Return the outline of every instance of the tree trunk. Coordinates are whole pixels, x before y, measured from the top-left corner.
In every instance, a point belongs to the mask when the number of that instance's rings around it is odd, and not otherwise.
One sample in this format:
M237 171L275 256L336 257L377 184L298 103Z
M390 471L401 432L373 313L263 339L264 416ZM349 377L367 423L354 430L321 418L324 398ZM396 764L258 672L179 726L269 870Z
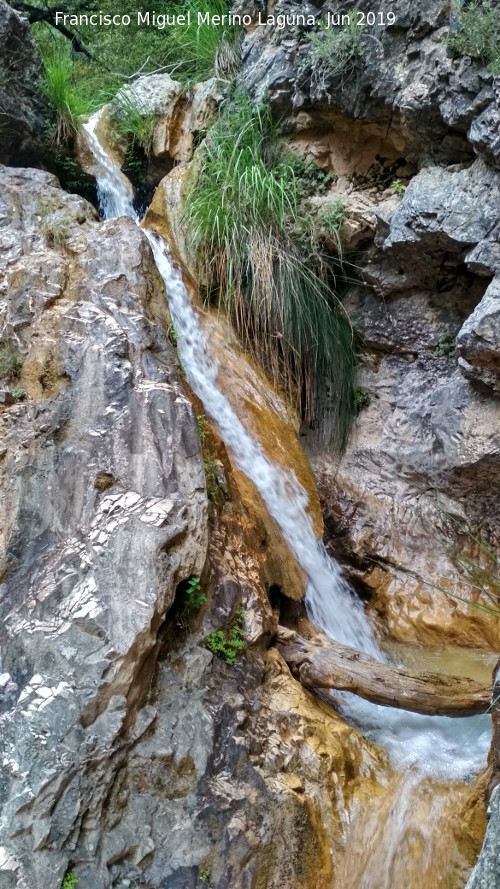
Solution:
M364 653L339 643L329 641L327 646L307 642L295 632L279 627L277 635L277 648L293 672L304 686L313 689L333 689L352 692L374 703L431 715L441 715L458 717L484 713L490 704L492 690L469 678L426 673L418 675L382 663Z

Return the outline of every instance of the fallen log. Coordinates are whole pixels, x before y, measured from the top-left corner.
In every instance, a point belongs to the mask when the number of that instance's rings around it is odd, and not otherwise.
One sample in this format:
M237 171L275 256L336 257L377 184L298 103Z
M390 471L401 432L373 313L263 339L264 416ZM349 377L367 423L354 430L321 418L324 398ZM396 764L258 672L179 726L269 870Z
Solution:
M351 692L374 703L430 715L443 715L453 717L468 716L483 713L487 710L491 700L491 689L469 678L429 673L415 674L380 662L363 652L329 640L327 645L316 644L305 640L294 632L278 626L277 639L277 648L301 684L311 689L333 689Z

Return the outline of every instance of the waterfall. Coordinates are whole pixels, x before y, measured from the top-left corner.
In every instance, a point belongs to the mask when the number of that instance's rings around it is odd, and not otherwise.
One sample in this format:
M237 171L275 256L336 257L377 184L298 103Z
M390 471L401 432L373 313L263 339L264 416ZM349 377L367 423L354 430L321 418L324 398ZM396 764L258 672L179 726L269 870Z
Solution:
M306 606L312 622L332 639L362 650L383 660L371 627L361 605L342 576L338 564L328 556L323 544L315 538L311 517L307 513L308 496L293 471L279 466L268 458L259 442L249 433L217 384L218 366L183 281L181 273L172 261L167 243L156 233L145 230L166 289L171 314L177 336L178 349L189 385L202 402L206 413L216 424L223 440L239 468L254 484L307 578ZM474 775L485 765L490 742L489 719L431 717L374 705L348 693L332 693L332 699L347 719L372 740L385 748L396 766L415 768L441 778L459 781ZM101 145L96 134L98 113L84 127L97 170L98 194L101 212L105 219L125 214L139 222L125 177Z

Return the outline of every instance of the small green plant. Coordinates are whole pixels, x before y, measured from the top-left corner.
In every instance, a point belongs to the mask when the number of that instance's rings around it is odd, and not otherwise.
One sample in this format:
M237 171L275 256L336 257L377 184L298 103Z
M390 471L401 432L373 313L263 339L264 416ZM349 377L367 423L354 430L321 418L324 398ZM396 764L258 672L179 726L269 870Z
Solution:
M209 434L210 434L210 430L205 416L202 414L196 416L199 439L202 446Z
M19 355L9 348L0 346L0 379L12 379L19 376L22 366L22 361Z
M220 465L218 461L209 455L205 455L203 461L205 475L208 499L215 501L218 489L218 470Z
M177 348L178 340L176 331L172 321L169 321L167 328L167 335L174 348Z
M215 631L208 636L206 640L206 647L211 651L219 656L229 665L234 665L238 655L245 647L245 633L243 629L243 625L246 615L245 609L239 609L236 614L235 620L230 629L222 629Z
M308 55L301 69L311 68L313 77L322 89L336 77L342 82L353 76L357 69L363 56L363 40L364 24L359 23L355 8L348 13L349 21L340 28L331 28L321 25L319 33L308 33L307 37L311 45Z
M204 469L206 482L207 494L210 500L215 501L218 488L218 469L220 464L212 450L209 442L210 428L204 414L196 416L199 437L202 452Z
M290 152L286 157L286 163L290 172L295 176L297 192L299 198L306 197L313 194L322 194L327 190L332 181L333 177L331 173L321 170L311 158L304 158Z
M11 389L11 394L14 398L18 400L23 400L26 395L26 391L23 387L19 387L12 390Z
M406 186L403 184L399 178L393 180L390 186L390 190L392 194L402 197L406 190Z
M199 577L193 577L189 579L185 594L186 607L189 612L198 610L207 600L205 595L201 590L201 582Z
M64 877L61 885L61 889L74 889L78 882L80 882L80 878L68 872Z
M433 357L438 358L453 358L456 354L456 349L455 338L448 336L444 336L439 339L439 341L433 353Z
M369 406L371 400L368 392L360 388L358 388L355 393L355 400L356 412L359 414L363 408Z
M178 612L177 623L179 627L184 628L188 627L191 616L200 609L203 604L207 601L207 597L201 590L201 581L199 577L191 577L187 582L183 595L182 606Z
M213 879L211 873L211 868L205 868L200 871L200 881L212 889L213 885Z
M455 11L459 24L458 30L449 37L447 43L450 52L454 55L466 55L479 60L495 75L500 75L500 9L497 3L492 0L473 0L473 2L463 3L454 3Z

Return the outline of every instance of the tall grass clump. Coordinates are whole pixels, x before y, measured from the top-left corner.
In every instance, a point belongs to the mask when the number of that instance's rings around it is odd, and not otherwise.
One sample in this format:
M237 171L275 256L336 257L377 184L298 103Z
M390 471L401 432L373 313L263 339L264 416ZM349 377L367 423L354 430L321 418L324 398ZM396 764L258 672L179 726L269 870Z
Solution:
M466 5L455 4L455 11L459 24L459 29L448 38L448 47L453 55L467 55L480 61L495 75L500 75L500 9L497 3L490 0L474 0Z
M74 71L69 48L58 46L43 57L44 75L41 88L48 101L55 118L54 129L52 138L57 145L66 144L71 140L76 133L80 117L89 113L90 109L89 103L80 93L74 80Z
M191 13L191 25L177 24L169 28L166 62L174 76L193 81L201 81L214 76L231 78L237 71L240 65L239 27L225 24L218 26L203 22L198 23L198 13L223 16L228 14L231 5L225 0L186 0L169 11L169 15Z
M356 72L364 53L363 41L364 25L358 22L358 17L355 10L351 10L349 14L349 22L338 28L331 28L321 25L319 33L310 32L306 35L310 43L309 52L301 68L311 68L313 77L322 88L329 81L337 77L342 83L349 78Z
M192 177L185 205L185 222L195 271L207 294L230 316L242 342L295 402L305 420L312 424L328 411L335 419L335 434L339 444L344 438L354 411L355 365L352 331L338 299L331 289L331 270L321 256L312 219L299 197L298 186L292 167L278 146L276 129L267 106L254 107L248 98L240 95L223 110L205 141L196 175Z

